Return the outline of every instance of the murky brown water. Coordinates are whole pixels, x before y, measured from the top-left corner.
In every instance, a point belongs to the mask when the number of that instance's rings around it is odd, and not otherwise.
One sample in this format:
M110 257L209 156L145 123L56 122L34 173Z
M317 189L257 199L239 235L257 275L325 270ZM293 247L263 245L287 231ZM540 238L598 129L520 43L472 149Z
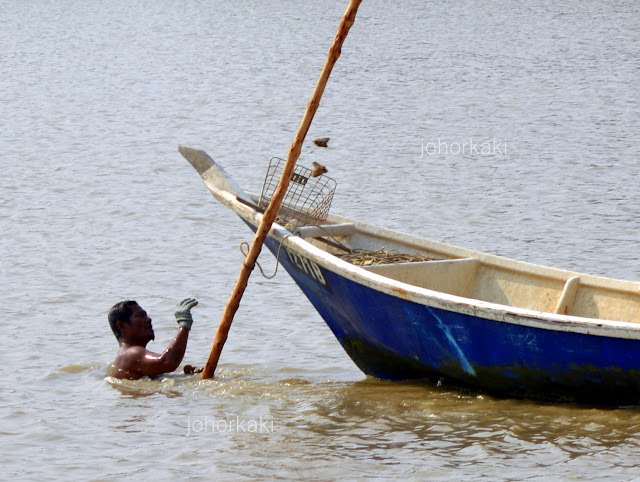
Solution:
M248 229L211 199L198 177L176 151L178 144L204 148L250 189L259 189L270 156L286 156L347 2L154 2L22 2L0 1L0 171L0 290L4 315L0 409L0 443L6 477L79 479L175 477L270 478L393 478L547 480L552 479L635 480L640 462L640 412L636 407L610 410L487 398L416 384L395 384L366 379L343 352L327 328L283 272L270 282L254 275L223 352L218 380L208 381L176 374L159 381L111 382L103 378L117 348L106 321L107 308L122 298L136 298L154 319L158 352L174 335L173 304L187 294L201 301L184 363L203 365L240 266L239 242L251 239ZM306 144L300 163L325 163L338 184L333 211L436 239L538 263L640 280L638 174L640 6L633 2L532 2L500 5L486 2L385 2L364 1L308 137L331 136L328 150ZM463 144L470 141L504 143L490 153L422 153L425 144Z

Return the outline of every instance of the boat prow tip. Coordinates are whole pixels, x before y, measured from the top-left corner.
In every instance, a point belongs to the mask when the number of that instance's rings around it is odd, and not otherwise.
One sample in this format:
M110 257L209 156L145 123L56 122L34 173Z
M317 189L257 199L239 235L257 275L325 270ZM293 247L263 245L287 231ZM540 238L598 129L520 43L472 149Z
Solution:
M194 168L210 188L214 187L221 190L226 191L246 201L252 202L251 198L235 181L224 169L221 165L217 164L205 151L191 148L179 145L178 149L181 154Z
M215 162L205 151L179 145L178 149L181 154L194 168L200 176L210 168L215 165Z

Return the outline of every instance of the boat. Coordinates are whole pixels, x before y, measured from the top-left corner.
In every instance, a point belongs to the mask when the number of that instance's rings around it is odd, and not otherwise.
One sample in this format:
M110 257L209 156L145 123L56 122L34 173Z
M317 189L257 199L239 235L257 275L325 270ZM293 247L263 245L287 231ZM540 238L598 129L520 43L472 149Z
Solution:
M596 405L635 406L640 400L640 283L615 279L541 266L429 240L326 212L313 222L303 219L308 212L283 204L280 212L287 214L274 222L265 243L319 313L351 359L366 375L389 381L417 380L491 396ZM213 196L255 231L263 216L263 195L246 193L205 151L180 146L180 152L192 164ZM291 179L303 185L311 179L307 172Z

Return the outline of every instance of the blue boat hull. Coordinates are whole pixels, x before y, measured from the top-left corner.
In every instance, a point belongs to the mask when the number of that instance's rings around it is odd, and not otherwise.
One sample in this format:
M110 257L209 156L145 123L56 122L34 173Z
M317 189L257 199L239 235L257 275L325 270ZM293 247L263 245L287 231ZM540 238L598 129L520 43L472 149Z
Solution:
M482 318L430 307L384 293L355 282L336 273L303 260L283 249L279 260L325 321L350 357L365 374L386 380L426 379L432 382L468 389L497 396L611 405L631 405L640 402L640 341L544 329ZM276 239L268 238L266 244L273 254L277 255L280 244Z

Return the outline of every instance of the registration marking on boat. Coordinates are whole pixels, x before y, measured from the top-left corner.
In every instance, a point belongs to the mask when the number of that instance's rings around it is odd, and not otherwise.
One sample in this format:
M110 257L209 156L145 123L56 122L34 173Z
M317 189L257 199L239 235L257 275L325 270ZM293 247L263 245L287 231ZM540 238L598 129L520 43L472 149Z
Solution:
M292 251L286 250L287 254L292 264L305 273L309 277L320 284L324 287L328 287L327 282L323 274L320 266L313 261L306 258Z

